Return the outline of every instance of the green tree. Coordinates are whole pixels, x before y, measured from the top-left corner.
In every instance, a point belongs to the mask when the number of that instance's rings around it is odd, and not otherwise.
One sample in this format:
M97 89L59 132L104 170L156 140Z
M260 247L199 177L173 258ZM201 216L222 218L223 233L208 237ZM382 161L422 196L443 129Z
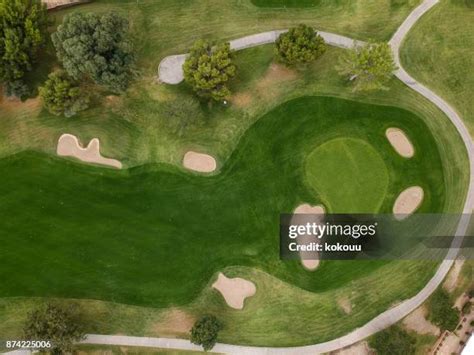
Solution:
M223 327L221 323L215 316L209 315L205 315L200 318L194 325L191 331L191 342L198 345L201 345L205 351L207 351L213 348L217 341L218 333Z
M402 329L398 326L393 326L380 332L375 334L369 341L370 347L376 350L377 354L406 355L415 354L416 349L415 345L416 343L416 339L406 331Z
M56 49L58 57L69 75L78 81L83 77L90 78L96 83L116 92L124 91L128 86L132 76L132 66L134 62L134 55L129 35L129 24L127 19L113 12L103 14L75 12L65 17L63 22L52 36L53 43Z
M29 91L23 80L26 72L32 70L32 65L35 61L38 49L44 42L46 37L47 19L46 6L39 0L0 0L0 80L6 87L7 95L14 95L19 97L25 99Z
M85 335L80 319L78 308L74 306L65 306L49 304L34 311L28 315L24 328L24 338L30 340L49 340L52 345L51 352L54 354L61 354L65 352L71 352L74 343L83 339Z
M428 317L433 323L441 328L440 329L453 331L456 327L459 320L459 313L454 307L449 295L444 289L440 288L436 290L430 298L428 304L429 313Z
M357 46L353 49L348 51L341 58L337 69L341 75L348 77L354 84L354 91L367 91L381 89L387 89L384 85L391 77L393 73L397 68L394 61L390 46L386 43L369 43L364 46Z
M276 41L276 53L278 60L288 65L291 65L307 63L315 60L321 56L327 49L324 39L316 33L314 29L304 24L301 24L296 27L289 29L289 31L281 34Z
M43 101L44 106L52 113L56 115L64 115L67 117L73 116L78 112L87 108L89 101L88 97L83 92L79 86L69 78L67 74L63 71L50 73L47 80L39 90L40 95Z
M229 43L223 43L218 45L213 48L209 42L202 40L198 40L192 47L183 67L185 81L192 86L195 92L200 96L206 98L211 98L217 101L225 99L231 94L227 85L229 80L235 76L236 68L233 62L233 58Z

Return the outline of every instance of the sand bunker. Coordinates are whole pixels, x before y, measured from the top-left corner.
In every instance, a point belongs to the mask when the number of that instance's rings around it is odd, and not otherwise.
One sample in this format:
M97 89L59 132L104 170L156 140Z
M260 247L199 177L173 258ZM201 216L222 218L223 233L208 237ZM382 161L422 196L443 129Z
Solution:
M456 287L457 283L459 279L460 273L465 260L466 259L459 259L455 260L454 264L449 272L447 277L444 283L443 282L443 287L446 291L451 292L453 292Z
M292 223L296 224L300 222L303 223L321 223L325 212L324 207L319 205L317 206L312 206L308 204L302 204L297 207L294 212L295 215L306 215L304 214L319 215L317 216L309 217L305 216L304 220L298 221L298 216L293 216ZM318 267L320 262L318 256L318 252L314 251L300 251L301 261L302 265L309 271L314 271ZM312 242L317 242L317 240L314 236L308 235L297 237L298 243L302 245L304 244L308 244Z
M402 220L406 218L414 212L420 206L424 196L424 192L422 188L418 186L412 186L401 192L396 200L393 208L393 212L397 220Z
M90 141L86 148L83 149L76 136L69 134L63 134L59 139L57 147L57 155L62 156L74 157L84 162L92 163L114 167L120 169L123 167L120 161L103 157L100 153L100 146L99 139L95 138Z
M227 278L223 273L219 273L217 281L211 286L218 290L222 295L229 306L235 309L243 310L245 299L254 295L256 291L256 288L254 283L244 279L240 278Z
M215 171L217 166L216 161L212 156L206 154L194 152L189 150L185 155L183 159L183 166L191 170L201 172L205 172L207 173Z
M393 147L402 157L409 158L413 157L414 153L414 148L411 142L403 131L397 128L388 128L386 131L386 136L389 141Z
M343 297L337 300L338 305L342 308L341 309L347 314L350 314L352 311L352 304L349 298L345 297Z

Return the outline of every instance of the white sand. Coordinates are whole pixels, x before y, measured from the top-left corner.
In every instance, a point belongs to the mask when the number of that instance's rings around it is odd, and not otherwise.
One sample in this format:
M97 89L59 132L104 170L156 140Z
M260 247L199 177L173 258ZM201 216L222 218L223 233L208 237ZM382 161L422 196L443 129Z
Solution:
M69 134L63 134L59 139L57 147L57 155L62 156L74 157L84 162L92 163L114 167L120 169L123 167L120 161L103 157L100 153L100 146L99 139L95 138L90 141L86 148L83 149L76 136Z
M295 209L293 218L292 219L292 223L297 224L299 219L297 215L306 215L304 214L319 215L312 218L305 217L304 222L317 223L321 223L325 212L324 207L319 205L317 206L312 206L308 204L301 204ZM304 268L310 271L316 270L320 262L318 256L318 252L314 251L300 251L300 255L302 258L301 262ZM319 241L314 236L308 235L297 237L298 244L306 244Z
M427 310L425 306L421 306L404 318L402 322L405 328L416 332L419 334L431 334L439 336L441 332L439 328L426 319Z
M243 310L245 298L253 296L256 292L256 288L254 283L244 279L240 278L227 278L223 273L219 273L217 281L211 286L218 290L222 295L229 306L235 309Z
M415 152L413 146L411 142L407 136L401 129L395 128L388 128L386 131L386 136L389 141L398 154L405 158L409 158L413 157Z
M216 161L212 156L205 154L192 151L188 151L185 155L183 159L183 166L191 170L201 172L205 172L207 173L215 171L217 166Z
M339 299L338 299L337 303L346 314L350 314L352 311L352 304L349 298L347 297L343 297Z
M424 193L422 188L418 186L413 186L406 189L400 193L396 200L393 208L393 212L397 220L403 220L416 211L416 209L420 206L424 196Z

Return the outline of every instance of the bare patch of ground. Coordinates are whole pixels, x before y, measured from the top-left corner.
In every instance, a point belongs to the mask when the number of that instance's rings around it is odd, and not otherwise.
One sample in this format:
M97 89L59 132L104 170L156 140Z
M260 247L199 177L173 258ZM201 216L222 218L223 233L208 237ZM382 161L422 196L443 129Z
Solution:
M426 306L421 306L407 316L403 319L402 323L406 329L415 331L420 334L431 334L439 336L441 332L439 328L426 319L427 311Z
M191 315L181 310L174 308L172 308L164 314L162 320L152 323L150 327L150 331L157 336L176 337L182 335L188 335L196 319Z
M298 77L298 73L294 70L288 68L283 65L275 63L272 63L262 79L259 80L256 85L259 93L264 96L271 94L271 89L283 82L293 80Z
M415 152L413 146L411 142L405 133L401 129L395 128L388 128L386 131L386 136L392 146L398 154L405 158L409 158L413 157Z
M83 148L79 142L76 136L69 134L63 134L59 139L57 147L57 155L62 156L73 157L78 159L84 162L93 163L101 165L105 165L121 169L122 165L120 161L103 157L100 152L100 143L98 138L95 138L90 141L86 148Z
M366 341L362 341L362 342L357 343L350 346L334 352L329 353L335 355L368 355L372 354L372 353Z
M341 308L346 314L350 314L352 311L352 304L349 298L347 297L341 297L343 298L339 298L337 302L338 304Z
M199 153L192 151L188 151L185 155L183 159L183 166L188 169L200 172L205 172L207 173L215 171L217 166L215 158L207 154Z
M232 308L241 310L244 306L244 302L247 297L253 296L256 292L256 288L254 283L250 281L240 278L227 278L223 273L219 273L217 281L211 286L219 291L222 295L228 305Z
M0 107L8 111L12 111L21 110L28 111L32 113L39 113L42 107L41 101L39 97L32 98L27 100L23 102L19 99L14 97L4 97L0 92Z
M456 260L455 260L453 265L451 269L448 274L447 278L443 284L443 288L447 291L449 292L453 292L456 287L463 264L464 266L465 259L458 259Z
M416 209L421 205L424 196L424 192L422 188L418 186L413 186L406 189L400 193L396 200L393 208L393 212L397 220L403 220L416 211Z
M324 216L323 218L325 212L324 207L320 205L316 206L312 206L308 204L301 204L295 209L294 214L292 218L292 224L307 223L322 223ZM300 251L300 255L302 259L301 262L304 268L310 271L316 270L320 263L319 258L318 252L314 251ZM311 235L307 235L303 236L300 236L297 238L298 244L303 245L308 244L312 242L318 242L317 238ZM298 217L298 215L313 215L312 217L306 216Z
M242 92L234 94L231 98L230 100L236 107L240 108L244 108L249 106L252 102L253 98L252 94L246 91L247 92Z

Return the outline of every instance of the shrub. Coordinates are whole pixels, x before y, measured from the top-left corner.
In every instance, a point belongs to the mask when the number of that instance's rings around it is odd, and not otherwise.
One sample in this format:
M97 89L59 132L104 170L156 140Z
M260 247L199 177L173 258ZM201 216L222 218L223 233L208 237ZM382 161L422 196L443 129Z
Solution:
M453 331L456 327L459 319L459 315L457 310L452 307L452 303L448 293L440 287L438 290L434 292L430 299L428 303L429 314L429 318L433 323L441 328L440 329Z
M306 63L313 61L320 57L326 50L326 45L323 38L316 33L312 27L301 24L296 27L290 29L288 32L282 33L276 41L276 53L278 60L288 65L292 65Z
M210 315L205 315L198 320L194 325L191 331L191 342L198 345L202 345L203 349L207 351L213 348L217 341L218 334L221 329L222 331L222 325L220 321L214 316Z
M375 334L369 341L369 344L371 348L375 349L378 354L406 355L414 354L416 349L415 345L417 340L411 335L400 327L395 325L387 329Z
M24 101L29 97L31 93L31 89L29 88L27 84L25 84L23 80L19 79L12 81L8 81L5 86L6 96L14 96L18 98L22 101Z
M192 47L183 67L184 73L184 77L187 83L191 85L194 91L200 96L206 98L210 98L217 101L222 100L230 96L230 91L227 85L230 79L235 76L236 68L233 62L233 57L229 43L223 43L218 45L213 48L209 42L202 40L198 40Z
M463 305L461 313L464 315L466 315L470 314L471 310L471 307L472 305L470 301L468 301Z
M339 64L336 68L340 74L347 77L350 81L354 83L354 91L367 91L381 89L388 89L383 85L389 81L393 73L397 68L394 61L390 46L386 43L369 43L364 46L355 46L355 48L346 52L340 59Z
M131 43L128 34L129 25L127 19L113 12L103 14L74 12L64 18L63 22L52 36L57 55L69 75L77 80L83 77L89 77L97 83L115 92L120 92L125 90L129 84L132 74L132 65L134 61L134 56Z
M43 101L44 106L52 113L56 115L64 115L67 117L73 116L78 112L87 108L89 100L87 96L82 91L80 87L74 82L68 76L64 71L59 71L49 74L48 79L39 90L40 95Z
M53 347L50 349L52 354L60 354L71 351L75 342L82 340L85 335L82 324L81 324L77 307L71 306L64 306L49 304L44 307L37 309L28 315L24 328L24 338L30 340L50 340Z

